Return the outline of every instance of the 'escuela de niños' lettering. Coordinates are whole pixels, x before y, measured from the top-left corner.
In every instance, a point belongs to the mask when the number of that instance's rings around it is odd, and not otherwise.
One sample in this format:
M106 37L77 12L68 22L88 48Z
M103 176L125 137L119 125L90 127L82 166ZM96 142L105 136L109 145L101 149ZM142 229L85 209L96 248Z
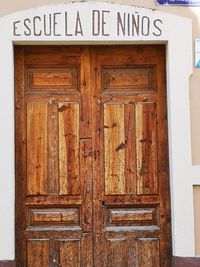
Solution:
M161 36L162 32L162 20L158 18L153 19L149 17L138 12L133 13L121 12L112 13L107 10L92 10L91 17L90 15L91 20L90 24L91 26L89 30L91 36L95 37L102 36L110 36L111 32L110 31L114 29L116 36L129 36L127 37L136 36ZM83 22L86 18L78 11L74 17L70 17L70 13L66 11L65 13L58 12L54 13L35 16L31 18L26 18L22 20L14 21L13 26L13 34L15 37L20 36L45 36L49 37L54 36L60 36L64 37L75 36L84 36L86 29L84 29ZM112 14L114 23L110 28L109 22L109 18Z

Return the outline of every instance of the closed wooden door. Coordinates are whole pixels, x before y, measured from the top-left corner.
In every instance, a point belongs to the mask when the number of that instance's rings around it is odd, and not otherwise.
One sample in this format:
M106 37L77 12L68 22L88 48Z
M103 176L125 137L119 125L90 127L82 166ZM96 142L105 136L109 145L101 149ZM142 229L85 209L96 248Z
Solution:
M71 47L65 46L15 47L15 100L16 158L16 258L17 266L40 267L52 266L76 267L169 267L171 259L169 182L168 165L166 93L165 82L165 47L158 45L152 46Z

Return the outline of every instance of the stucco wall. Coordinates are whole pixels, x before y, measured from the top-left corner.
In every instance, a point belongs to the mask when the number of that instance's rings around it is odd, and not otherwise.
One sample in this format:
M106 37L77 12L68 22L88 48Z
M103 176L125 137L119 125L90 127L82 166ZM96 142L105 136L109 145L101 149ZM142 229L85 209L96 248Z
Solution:
M193 164L200 164L200 111L199 98L200 100L200 69L194 69L193 74L190 80L190 98L191 120L192 146L192 152ZM200 38L200 7L192 7L160 6L156 5L156 1L152 0L117 0L113 1L108 2L120 3L139 6L150 8L166 12L184 17L191 18L193 23L193 39ZM28 0L30 1L22 0L13 1L9 0L5 1L4 0L0 0L0 16L11 13L16 11L48 4L54 4L64 2L70 2L72 1L50 0ZM180 64L184 64L184 57L183 60ZM181 95L181 88L177 88L180 92ZM79 2L74 0L73 2Z

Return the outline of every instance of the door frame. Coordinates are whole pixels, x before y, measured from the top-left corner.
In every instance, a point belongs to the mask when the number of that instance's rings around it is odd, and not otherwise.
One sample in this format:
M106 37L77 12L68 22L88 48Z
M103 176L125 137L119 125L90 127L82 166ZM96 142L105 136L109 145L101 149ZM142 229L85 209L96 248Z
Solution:
M171 197L172 229L173 255L178 256L195 256L194 239L193 188L194 184L200 183L196 177L200 177L200 166L192 167L191 152L190 123L189 102L189 78L192 73L192 29L191 20L166 13L154 11L150 9L138 8L130 6L97 2L80 2L67 4L51 5L23 11L8 15L0 18L0 32L3 38L0 44L0 63L2 67L0 69L0 84L3 89L0 93L1 135L0 145L1 150L5 152L0 154L0 160L1 164L0 173L0 177L4 177L0 181L0 228L2 233L0 243L1 248L0 255L0 260L15 259L15 224L14 220L15 214L15 191L14 187L15 183L15 146L14 142L15 138L14 127L14 84L13 45L29 44L36 45L40 44L51 45L55 44L76 45L87 44L91 45L128 44L150 44L165 43L166 45L167 94L169 141L169 154ZM152 35L148 36L135 36L132 38L126 36L118 38L113 34L110 36L90 36L87 30L86 35L79 38L73 36L69 37L57 36L50 37L42 36L13 36L13 23L22 19L29 18L33 19L39 14L62 12L70 10L74 15L78 8L82 13L92 9L107 10L111 13L119 10L122 12L138 12L145 17L152 17L157 16L162 22L163 32L161 36ZM88 29L90 26L86 20L85 24ZM185 63L181 65L183 54ZM180 209L184 206L184 210Z

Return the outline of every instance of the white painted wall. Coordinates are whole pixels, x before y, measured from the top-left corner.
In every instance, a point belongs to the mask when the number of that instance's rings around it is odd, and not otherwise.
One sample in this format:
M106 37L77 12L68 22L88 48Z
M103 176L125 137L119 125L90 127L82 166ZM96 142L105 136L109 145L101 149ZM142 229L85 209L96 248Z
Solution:
M0 260L14 259L14 252L15 248L14 239L14 187L15 183L14 166L14 84L13 55L13 42L19 44L53 44L80 44L84 43L93 44L103 44L116 43L120 44L155 43L166 43L167 51L167 76L169 141L170 176L171 186L172 232L173 240L173 254L177 256L195 256L194 241L194 229L193 196L192 187L194 183L199 182L197 177L200 177L200 167L192 167L191 156L190 123L189 108L189 78L192 72L192 26L190 20L172 15L151 10L136 7L94 2L85 2L83 3L77 3L54 5L23 11L0 18L0 33L1 37L0 48L0 129L1 136L0 141L0 249ZM41 37L29 36L13 36L13 22L27 18L31 19L35 16L58 12L64 13L66 10L73 16L78 9L83 20L84 34L81 38L73 36L67 38L63 35L54 37L40 36ZM152 34L148 36L136 36L132 37L126 36L117 36L114 26L116 13L117 11L133 13L138 12L142 15L148 16L153 20L158 18L162 20L162 32L161 36L156 36ZM110 11L108 18L108 26L109 36L100 36L96 37L91 35L91 16L89 15L93 9L104 10ZM63 27L60 31L64 32Z

